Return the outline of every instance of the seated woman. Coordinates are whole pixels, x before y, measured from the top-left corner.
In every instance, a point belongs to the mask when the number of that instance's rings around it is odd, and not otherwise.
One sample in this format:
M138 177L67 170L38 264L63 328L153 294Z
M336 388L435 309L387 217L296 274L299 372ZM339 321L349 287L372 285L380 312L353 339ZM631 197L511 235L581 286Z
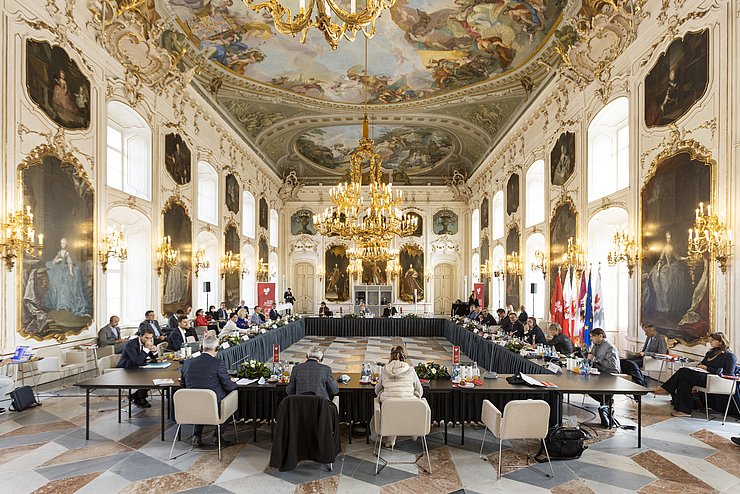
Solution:
M735 354L730 350L728 340L724 333L718 332L709 335L711 348L697 367L707 371L707 373L697 371L687 367L681 368L661 386L672 395L674 410L671 415L678 417L690 417L692 409L692 388L696 386L701 387L706 386L707 374L719 374L734 375L737 360Z
M238 329L247 329L249 326L249 322L247 318L247 310L244 308L240 308L237 312L237 316L236 325Z
M398 345L392 348L390 354L389 362L382 370L375 388L376 395L381 404L386 400L390 398L413 399L420 399L423 394L423 389L420 381L413 366L409 363L403 346ZM396 436L388 436L385 439L385 447L394 447L396 440ZM376 437L374 424L374 420L371 420L371 436Z
M208 321L206 317L205 318L204 310L199 308L196 312L195 326L208 326Z
M366 307L364 302L360 302L358 309L358 314L360 317L364 317L365 315L369 313L369 312Z

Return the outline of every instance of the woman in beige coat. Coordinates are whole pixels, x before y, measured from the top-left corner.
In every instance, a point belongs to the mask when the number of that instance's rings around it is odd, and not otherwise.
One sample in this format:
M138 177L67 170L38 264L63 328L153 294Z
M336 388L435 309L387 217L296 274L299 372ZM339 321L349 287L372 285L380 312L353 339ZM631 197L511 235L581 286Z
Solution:
M376 395L381 404L386 400L390 398L411 399L420 399L423 394L423 388L414 368L407 360L405 349L401 345L392 347L390 354L389 362L382 370L375 388ZM385 447L393 447L396 440L396 436L387 436L385 443ZM371 437L376 438L374 418L370 423L371 427Z

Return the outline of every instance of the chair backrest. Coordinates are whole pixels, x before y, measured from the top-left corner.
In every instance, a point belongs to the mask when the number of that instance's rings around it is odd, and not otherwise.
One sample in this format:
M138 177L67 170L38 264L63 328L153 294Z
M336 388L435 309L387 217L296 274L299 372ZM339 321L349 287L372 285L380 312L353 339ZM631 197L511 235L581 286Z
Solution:
M40 348L36 353L37 356L46 358L49 357L57 357L63 360L63 353L61 349L58 345L53 345L46 347Z
M102 347L98 347L97 351L97 355L99 359L107 356L113 355L115 352L115 346L113 345L110 345Z
M546 437L549 427L550 407L548 403L542 400L513 400L506 404L501 422L499 439L541 439Z
M197 326L194 328L199 340L202 340L204 336L204 333L208 330L208 326Z
M71 350L64 353L64 360L66 364L83 364L83 365L87 363L87 352L84 350Z
M716 375L707 375L707 382L705 388L707 393L711 394L730 395L734 394L737 381Z
M98 359L98 367L101 373L106 373L106 370L117 368L118 361L120 360L120 355L114 355L109 355Z
M174 393L173 399L174 401L175 419L178 424L192 424L215 425L220 424L219 415L219 409L215 392L209 389L180 389Z
M187 336L186 338L186 342L189 343L194 343L196 342L196 338L192 336Z
M412 399L403 399L391 398L383 401L381 408L380 430L377 433L384 436L423 436L429 433L431 425L431 412L426 400L416 398Z

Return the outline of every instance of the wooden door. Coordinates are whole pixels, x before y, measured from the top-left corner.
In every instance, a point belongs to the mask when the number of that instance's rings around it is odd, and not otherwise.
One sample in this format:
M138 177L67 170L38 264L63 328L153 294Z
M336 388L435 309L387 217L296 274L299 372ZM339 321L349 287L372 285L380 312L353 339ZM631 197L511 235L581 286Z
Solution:
M455 267L450 264L439 264L434 269L434 314L440 314L449 315L452 304L455 299Z
M313 265L309 263L300 263L295 265L294 270L294 278L292 283L293 293L296 299L295 306L295 312L303 314L315 312L315 270Z

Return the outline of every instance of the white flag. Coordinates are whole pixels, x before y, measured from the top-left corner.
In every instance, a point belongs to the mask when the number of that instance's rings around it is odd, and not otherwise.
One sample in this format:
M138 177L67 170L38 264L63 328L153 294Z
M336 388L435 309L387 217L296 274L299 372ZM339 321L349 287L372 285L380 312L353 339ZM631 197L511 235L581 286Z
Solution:
M601 284L601 268L600 262L592 289L593 319L593 327L603 328L604 326L603 294Z

